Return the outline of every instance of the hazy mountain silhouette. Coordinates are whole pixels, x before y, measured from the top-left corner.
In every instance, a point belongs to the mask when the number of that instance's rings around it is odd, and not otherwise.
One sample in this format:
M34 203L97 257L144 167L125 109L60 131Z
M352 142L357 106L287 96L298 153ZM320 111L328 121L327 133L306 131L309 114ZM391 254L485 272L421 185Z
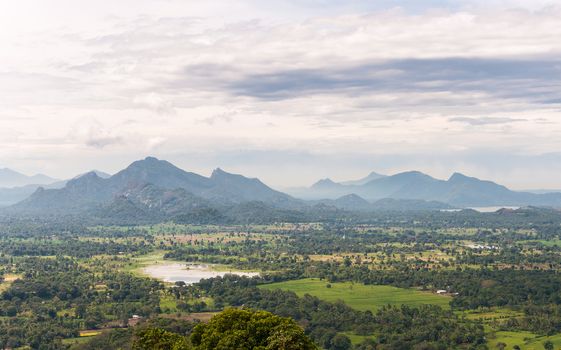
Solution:
M39 189L28 198L12 207L17 210L44 211L79 211L101 205L105 205L117 198L122 198L133 189L143 188L147 185L151 185L158 189L167 190L181 189L194 196L209 200L216 204L232 204L253 201L259 201L276 206L285 207L301 205L299 200L293 198L286 194L274 190L267 186L257 179L250 179L240 175L231 174L219 169L215 170L210 178L183 170L166 161L149 157L143 160L136 161L123 170L108 178L104 179L95 172L88 173L68 181L62 189Z
M358 186L363 185L374 180L375 180L386 177L386 175L383 175L376 172L371 172L369 175L361 179L348 181L340 182L340 184L345 185L356 185Z
M44 185L54 183L58 180L42 174L32 175L34 176L28 176L8 168L0 169L0 188L7 188L20 187L28 185Z
M319 181L301 193L304 199L314 199L307 202L270 188L258 179L230 173L217 169L208 177L185 171L166 161L148 157L133 163L113 176L103 178L96 170L67 181L62 188L40 188L24 200L12 206L7 210L41 213L72 213L95 210L98 215L124 215L154 217L167 217L179 215L195 215L202 218L222 217L227 212L248 215L252 212L274 218L279 214L278 210L306 210L317 207L356 211L383 210L434 210L455 207L499 206L544 206L561 207L561 193L538 194L512 191L501 185L456 173L447 180L441 180L417 171L410 171L388 176L372 173L364 179L341 183L326 179Z
M383 176L365 183L357 182L336 183L328 179L319 181L307 189L298 189L291 193L305 199L330 199L334 200L343 196L352 194L357 195L370 202L374 202L385 198L429 201L434 201L460 207L497 206L524 206L528 205L561 207L561 193L545 193L541 194L513 191L503 186L490 181L485 181L458 173L453 174L448 180L440 180L418 171L410 171L388 176Z

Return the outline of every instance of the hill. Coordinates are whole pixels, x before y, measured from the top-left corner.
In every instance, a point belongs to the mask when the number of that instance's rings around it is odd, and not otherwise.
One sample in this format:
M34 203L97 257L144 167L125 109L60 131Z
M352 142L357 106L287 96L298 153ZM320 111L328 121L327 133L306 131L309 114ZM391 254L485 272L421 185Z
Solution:
M187 172L166 161L150 157L135 162L116 174L107 178L103 178L93 171L68 181L62 189L49 189L39 188L28 198L10 208L13 211L44 213L73 213L91 210L108 212L108 208L118 206L121 213L126 207L128 212L136 210L140 212L148 210L153 214L158 211L171 215L170 211L184 212L186 206L193 201L200 202L204 199L208 206L227 206L254 201L259 201L271 206L281 208L301 207L303 204L298 200L270 188L257 179L251 179L240 175L228 173L220 169L215 170L211 177L205 177L191 172ZM167 208L161 207L163 203L169 204ZM171 203L169 195L174 199Z
M0 188L7 188L20 187L28 185L42 185L54 183L58 180L42 174L32 175L34 176L28 176L8 168L0 169Z
M386 199L414 200L444 203L456 207L510 206L528 206L526 205L561 207L561 193L534 193L513 191L504 186L458 173L454 173L448 180L440 180L418 171L410 171L388 176L376 177L372 180L364 183L359 181L342 183L337 183L328 179L320 181L308 188L295 191L304 199L329 199L333 200L348 195L357 195L370 202Z

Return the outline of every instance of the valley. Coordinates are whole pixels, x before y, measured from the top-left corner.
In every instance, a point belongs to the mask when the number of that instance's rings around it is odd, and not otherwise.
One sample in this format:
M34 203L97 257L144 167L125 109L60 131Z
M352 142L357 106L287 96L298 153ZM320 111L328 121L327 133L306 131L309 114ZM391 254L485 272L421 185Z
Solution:
M442 333L437 342L453 348L494 348L503 343L525 349L539 348L546 339L557 344L561 338L561 319L556 319L561 281L557 282L561 265L560 237L549 229L553 223L538 225L501 224L501 229L493 228L503 216L499 213L479 213L478 218L486 220L483 226L453 226L433 227L396 220L383 225L371 223L279 223L264 225L189 225L173 223L132 226L96 226L31 233L5 234L0 240L2 269L0 342L15 348L36 347L39 342L55 348L88 349L121 347L116 339L129 339L146 327L168 327L179 322L188 334L189 325L199 319L206 320L227 307L247 307L266 310L296 320L316 343L325 349L335 349L334 341L348 342L348 348L364 349L373 344L385 344L391 348L398 342L418 342L435 325L448 333L460 332L468 338L449 338ZM415 334L396 328L398 320L411 317L410 322L419 323ZM533 319L548 314L548 322L536 324ZM330 320L322 320L322 309L329 313ZM443 220L458 213L440 213ZM309 303L322 306L313 312ZM561 224L559 216L554 226Z
M216 170L208 178L179 169L170 163L151 157L135 162L113 176L93 172L77 177L56 188L39 188L28 198L0 211L0 342L5 349L151 349L136 346L148 334L166 334L184 349L197 348L197 329L231 313L266 312L291 320L308 343L325 350L407 349L418 347L429 349L479 349L504 348L534 349L546 343L561 344L561 211L553 207L525 205L493 207L494 199L541 198L513 192L494 184L456 175L445 183L416 172L393 176L371 175L366 179L342 183L337 188L373 186L379 181L401 193L407 188L439 189L443 195L451 182L467 181L465 190L483 207L461 208L445 197L399 198L386 192L389 197L370 202L353 193L337 199L303 200L275 190L258 180ZM487 200L497 190L503 195ZM323 181L321 186L333 186L333 182ZM486 196L477 194L481 185Z

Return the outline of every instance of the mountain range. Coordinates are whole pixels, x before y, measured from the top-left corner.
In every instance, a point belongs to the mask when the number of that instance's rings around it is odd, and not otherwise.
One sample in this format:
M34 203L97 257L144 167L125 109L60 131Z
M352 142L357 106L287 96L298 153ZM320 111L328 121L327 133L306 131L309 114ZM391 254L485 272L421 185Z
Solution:
M44 185L54 183L58 180L42 174L37 174L32 176L28 176L8 168L0 169L0 188L7 188L18 187L35 184L36 185Z
M254 201L259 201L280 208L294 208L302 205L300 201L286 194L273 190L257 179L252 179L239 175L229 173L217 168L209 178L191 172L187 172L166 161L149 157L143 160L136 161L123 170L107 178L100 177L96 172L91 172L68 181L63 188L55 189L40 188L26 199L10 207L11 210L42 213L46 212L69 213L91 210L102 210L119 205L122 209L125 204L129 207L134 207L141 211L181 212L186 208L221 206L225 206ZM175 208L170 208L170 203L174 204Z
M458 173L454 173L448 180L441 180L417 171L410 171L388 176L376 174L369 182L367 178L352 182L344 182L338 183L328 179L322 179L308 188L294 189L288 192L303 199L311 200L328 199L334 200L344 196L353 194L359 196L367 201L372 202L384 199L414 200L431 201L447 204L456 207L511 206L542 206L561 207L561 193L536 193L512 191L503 186L490 181L485 181Z
M20 174L15 176L20 179L19 185L15 186L11 186L16 182L4 181L2 186L0 186L0 207L10 206L27 198L36 191L40 187L47 189L58 189L64 187L69 180L56 180L45 175L27 176L9 169L2 169L3 174L6 175L5 179L8 178L7 174ZM107 178L112 175L99 171L95 170L94 171L97 175L103 178ZM74 177L76 178L81 176L84 174Z
M76 177L70 180L36 188L28 197L4 209L4 213L21 214L75 214L109 220L152 221L173 219L188 222L210 222L223 220L260 217L272 220L289 217L295 220L311 212L329 216L335 210L366 212L380 210L396 211L413 210L434 210L486 206L540 206L561 207L561 193L549 193L541 194L512 191L501 185L456 173L446 180L437 179L417 171L405 172L389 176L373 173L362 179L337 183L329 179L320 180L309 188L299 189L288 194L273 189L257 179L229 173L218 168L208 177L183 170L166 161L150 157L133 163L113 176L94 171ZM0 202L6 201L0 189ZM15 189L32 190L29 186Z

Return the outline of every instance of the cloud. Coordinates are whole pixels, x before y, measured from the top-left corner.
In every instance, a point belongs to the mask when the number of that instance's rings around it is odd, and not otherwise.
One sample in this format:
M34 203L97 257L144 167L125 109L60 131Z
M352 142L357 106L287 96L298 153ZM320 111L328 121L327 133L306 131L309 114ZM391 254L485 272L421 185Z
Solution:
M165 137L161 137L155 136L157 137L152 137L147 140L147 151L152 151L165 144L166 140L166 138Z
M437 92L441 91L456 92L474 91L494 95L498 98L513 98L526 99L530 102L543 103L553 103L561 99L561 83L558 78L561 73L560 61L537 59L530 60L512 59L492 59L440 58L438 59L420 59L392 60L381 63L359 65L345 68L335 67L323 69L304 69L281 71L264 74L247 76L229 85L233 93L265 99L284 99L298 96L330 92L335 93L350 94L406 92Z
M210 125L213 125L220 122L231 123L233 119L233 117L239 112L235 111L228 111L226 112L217 114L207 118L202 119L201 121Z
M133 104L139 107L143 108L147 108L161 114L171 114L175 113L175 110L171 101L170 101L161 95L154 92L135 96L133 100Z
M0 44L4 54L0 82L2 115L10 116L10 122L0 117L1 130L18 130L17 137L3 137L0 156L8 162L17 153L34 158L59 159L70 172L79 166L64 159L82 160L83 152L105 158L108 165L144 157L147 150L155 150L164 158L185 151L214 153L216 162L225 162L230 150L245 150L235 161L251 170L257 167L243 156L258 151L273 154L321 154L314 166L354 154L359 158L403 155L403 163L448 150L467 160L467 152L479 145L494 154L543 154L553 149L561 149L561 83L560 8L546 7L547 1L526 2L513 0L349 1L269 1L243 0L198 2L141 0L104 1L84 5L68 0L53 0L58 6L30 0L23 5L6 5L0 15ZM288 170L278 179L299 182L299 172ZM307 162L307 157L295 157L291 170ZM430 158L434 168L443 169L447 163ZM470 169L476 169L476 160L469 158ZM38 172L30 161L25 170ZM393 165L389 156L379 160ZM480 161L481 167L490 167L489 162ZM269 169L272 178L279 170ZM105 168L100 157L98 168ZM342 169L347 163L337 162Z
M98 149L102 149L110 145L118 144L122 142L122 138L115 136L92 136L87 139L86 138L85 144L89 147L97 148Z
M93 120L89 122L78 124L74 129L72 137L82 139L84 144L88 147L101 150L109 146L121 144L124 142L124 138L107 129L103 124L96 120Z
M479 117L475 118L465 117L456 117L448 119L453 122L457 122L464 123L474 126L488 125L499 124L508 124L517 122L521 122L528 121L525 119L520 119L504 117Z

